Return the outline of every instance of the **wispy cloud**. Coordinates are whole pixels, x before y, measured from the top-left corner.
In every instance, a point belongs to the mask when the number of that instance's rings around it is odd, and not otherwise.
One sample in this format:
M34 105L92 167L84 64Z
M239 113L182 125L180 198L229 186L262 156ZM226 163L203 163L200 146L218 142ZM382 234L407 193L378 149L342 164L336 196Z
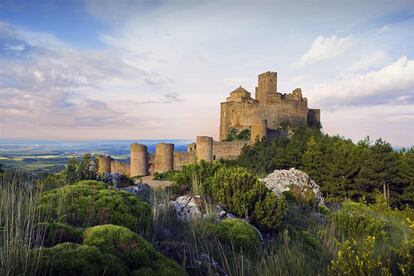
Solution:
M414 105L414 60L411 60L406 57L402 57L397 60L389 64L377 71L372 71L365 74L357 74L328 83L323 83L313 88L311 92L317 96L316 100L328 108L337 108L355 105L359 106L368 105L388 104L392 105L397 104L405 104Z
M316 38L312 43L310 48L301 58L299 64L303 66L313 64L325 60L337 57L349 49L353 44L353 40L352 36L338 37L334 35L327 37L321 35Z
M156 85L161 85L166 81L155 72L131 65L124 61L122 54L112 50L80 51L70 47L56 38L48 34L29 32L6 23L0 22L0 87L0 108L2 128L7 129L14 125L18 125L22 128L29 128L36 125L46 128L56 127L69 129L98 128L120 128L151 120L151 116L143 117L113 105L111 101L100 99L99 94L111 92L111 83L130 84L132 79L139 86L144 86L151 82L151 86ZM162 100L167 103L181 100L177 94L171 93L163 95Z
M86 19L77 25L73 25L73 17L52 17L58 24L50 27L36 23L41 16L33 10L31 19L22 16L13 21L25 28L0 22L0 123L7 128L7 133L1 133L0 137L73 137L80 134L85 138L169 138L173 137L190 138L202 134L217 136L220 102L237 86L242 85L250 91L254 91L259 73L269 70L279 71L278 90L285 93L296 87L302 87L311 107L322 109L323 124L328 132L352 137L377 136L386 133L391 142L399 145L412 143L414 136L412 129L413 85L411 81L414 43L413 34L414 22L409 15L412 4L407 2L367 1L346 5L333 1L318 6L311 2L281 1L179 1L88 0L64 7L82 9ZM53 10L58 12L62 9L58 2ZM385 109L388 115L378 117ZM79 37L79 32L92 38ZM45 3L42 7L47 10L49 4Z

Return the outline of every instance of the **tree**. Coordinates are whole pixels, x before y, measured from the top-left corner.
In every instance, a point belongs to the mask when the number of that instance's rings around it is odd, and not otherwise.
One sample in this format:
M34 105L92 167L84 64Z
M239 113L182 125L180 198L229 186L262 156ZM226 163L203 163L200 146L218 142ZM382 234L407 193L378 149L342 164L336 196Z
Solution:
M409 206L414 207L414 145L410 150L406 151L404 150L400 155L399 176L401 180L403 190L400 199L400 204L404 205L408 204Z
M79 164L76 160L75 158L71 158L69 161L64 173L66 180L67 183L70 184L77 182L79 180L78 169Z

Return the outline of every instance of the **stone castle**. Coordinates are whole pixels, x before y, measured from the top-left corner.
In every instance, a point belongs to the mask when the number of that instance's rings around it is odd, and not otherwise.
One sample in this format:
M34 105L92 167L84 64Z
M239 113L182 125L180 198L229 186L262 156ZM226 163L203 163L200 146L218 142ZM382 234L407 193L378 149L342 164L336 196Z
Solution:
M132 144L130 148L130 165L114 160L109 156L99 156L99 173L120 173L131 177L149 175L157 172L161 173L173 170L178 170L184 165L203 160L210 161L222 159L236 159L244 146L253 143L257 139L263 139L270 140L285 134L281 126L285 123L292 125L320 126L320 109L309 109L307 99L302 96L301 88L297 88L288 94L277 92L277 72L266 72L258 76L258 85L255 90L255 99L251 98L251 93L240 87L231 92L226 101L221 104L219 141L214 141L212 137L204 136L196 136L196 143L188 144L186 152L178 152L174 150L174 144L166 143L157 144L155 154L148 153L147 146L140 144ZM247 129L250 134L250 140L236 141L228 141L229 132L239 132Z

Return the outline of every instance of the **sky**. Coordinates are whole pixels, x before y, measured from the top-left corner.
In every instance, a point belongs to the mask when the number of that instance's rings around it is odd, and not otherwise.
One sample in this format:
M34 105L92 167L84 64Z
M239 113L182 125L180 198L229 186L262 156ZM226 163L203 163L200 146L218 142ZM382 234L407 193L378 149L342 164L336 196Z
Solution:
M374 140L381 137L396 147L414 145L414 1L243 1L229 0L215 1L179 0L175 1L85 0L0 0L0 139L86 140L91 139L193 139L198 135L207 135L218 138L220 102L224 101L230 92L241 85L254 95L258 74L268 71L278 71L278 91L287 93L300 86L311 108L320 108L323 131L332 135L340 135L357 141L367 136Z

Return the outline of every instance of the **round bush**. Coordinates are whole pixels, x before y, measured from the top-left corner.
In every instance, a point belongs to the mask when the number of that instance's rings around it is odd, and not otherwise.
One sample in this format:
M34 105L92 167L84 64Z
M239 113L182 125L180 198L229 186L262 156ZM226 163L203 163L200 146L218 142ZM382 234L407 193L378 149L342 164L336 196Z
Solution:
M80 181L80 182L42 193L39 206L40 210L53 221L58 221L81 227L105 224L111 223L124 226L139 233L148 233L151 228L151 210L147 204L132 194L125 191L119 191L108 188L108 185L102 182L94 181Z
M102 225L89 228L84 232L84 244L98 247L102 252L114 255L122 259L128 266L131 270L145 268L145 271L153 270L155 275L183 275L185 273L179 265L170 260L154 249L150 243L135 233L125 227L114 225Z
M244 220L228 218L223 220L216 224L213 224L210 228L210 230L214 236L215 236L222 242L226 244L230 244L234 245L238 249L242 248L249 249L254 249L260 247L260 238L259 234L255 228Z
M74 227L61 223L49 223L45 222L43 223L39 223L36 227L36 233L40 233L40 235L35 235L42 237L42 240L37 242L38 244L43 246L50 247L55 245L59 243L68 242L80 243L82 241L82 237L83 229Z
M212 179L211 191L214 200L220 202L228 212L234 213L241 217L247 217L256 226L264 230L273 230L280 226L286 210L286 204L283 197L279 198L272 192L250 172L246 169L241 167L232 167L228 168L224 167L217 170Z
M127 267L123 264L121 260L115 256L107 255L102 254L99 249L93 246L84 245L69 243L62 243L52 247L33 250L32 253L36 258L39 257L37 275L72 275L77 276L88 275L128 275Z

